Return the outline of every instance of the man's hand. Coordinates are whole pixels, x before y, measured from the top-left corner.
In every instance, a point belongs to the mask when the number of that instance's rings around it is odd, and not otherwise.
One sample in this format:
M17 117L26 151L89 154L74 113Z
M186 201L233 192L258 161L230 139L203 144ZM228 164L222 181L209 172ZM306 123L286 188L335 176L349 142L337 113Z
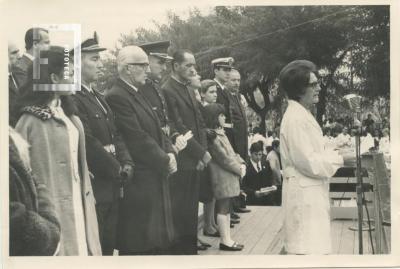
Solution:
M200 159L196 167L197 172L198 171L201 171L205 169L205 165L204 164Z
M187 145L187 141L184 137L183 135L180 135L176 137L175 146L178 152L184 149Z
M176 172L177 170L177 163L175 157L173 153L168 153L168 155L170 159L169 158L168 170L168 174L170 175Z
M119 172L125 172L127 175L127 179L130 180L132 179L133 175L133 169L132 165L129 164L125 164L121 167L121 171Z
M206 151L201 161L202 161L205 166L207 166L207 165L211 160L212 158L209 152L207 151Z
M258 191L255 191L255 197L258 198L262 197L263 196L260 191L256 190Z
M243 178L246 174L246 165L242 164L241 164L240 169L241 174L241 178Z

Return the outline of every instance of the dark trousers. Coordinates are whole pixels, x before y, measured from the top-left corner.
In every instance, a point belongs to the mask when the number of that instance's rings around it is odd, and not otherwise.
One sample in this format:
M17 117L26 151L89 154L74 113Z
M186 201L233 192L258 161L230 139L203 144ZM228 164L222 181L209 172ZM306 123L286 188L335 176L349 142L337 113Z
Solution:
M116 247L116 232L118 217L118 201L108 203L100 203L96 204L96 210L99 229L99 234L102 251L103 256L109 255L113 255L114 248Z
M199 179L199 174L197 170L181 171L178 170L171 178L170 183L170 192L172 203L172 212L176 236L173 248L173 254L178 255L197 255L197 238L198 216L198 208L199 188L200 184Z

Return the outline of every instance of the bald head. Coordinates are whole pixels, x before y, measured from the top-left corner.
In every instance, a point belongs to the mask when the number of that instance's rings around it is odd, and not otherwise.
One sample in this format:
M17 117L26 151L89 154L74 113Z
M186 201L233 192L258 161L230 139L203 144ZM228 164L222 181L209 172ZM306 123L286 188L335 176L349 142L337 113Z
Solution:
M9 42L8 45L8 51L9 63L9 67L10 67L15 65L19 57L19 50L16 44L12 42Z
M117 60L118 70L120 70L120 66L123 70L123 67L129 64L147 63L148 64L149 63L147 54L145 53L143 49L137 46L127 46L122 48L119 52L117 56Z
M127 46L122 48L119 52L117 56L117 60L118 72L121 78L122 78L133 84L135 86L139 86L145 84L146 74L149 70L149 62L147 54L145 53L143 49L137 46Z

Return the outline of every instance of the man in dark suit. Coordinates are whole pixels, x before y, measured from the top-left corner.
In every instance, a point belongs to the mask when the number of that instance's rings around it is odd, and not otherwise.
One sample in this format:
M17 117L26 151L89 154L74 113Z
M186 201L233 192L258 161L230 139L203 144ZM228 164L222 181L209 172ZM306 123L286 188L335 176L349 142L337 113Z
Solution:
M226 83L226 88L229 92L228 96L230 103L230 115L232 124L233 142L232 146L235 150L242 158L244 160L248 160L248 127L246 113L241 101L241 96L239 91L241 76L237 69L232 69L230 73L229 77Z
M159 42L153 42L140 45L141 48L145 51L149 58L149 65L150 71L148 74L145 85L139 87L139 91L144 95L151 105L153 110L157 115L161 124L162 129L166 136L170 138L173 143L173 147L177 153L185 147L187 143L185 137L175 130L168 114L168 107L165 98L164 92L161 88L160 82L164 75L167 69L167 63L174 59L166 53L170 45L170 41L161 41Z
M95 34L94 38L90 38L84 41L81 45L81 74L82 88L73 97L78 109L78 114L84 126L88 167L93 176L92 184L94 193L96 200L96 210L99 227L99 232L103 255L112 255L115 247L116 234L118 215L118 194L120 182L120 172L123 171L130 177L132 174L133 164L129 153L123 141L117 131L114 124L114 115L107 103L102 95L92 88L91 84L97 80L102 66L99 53L107 49L98 46L97 37Z
M250 150L250 159L247 163L246 170L246 175L244 176L242 186L247 195L247 205L274 205L274 200L271 194L266 195L261 192L261 188L269 187L275 185L273 181L272 172L268 162L263 157L263 146L262 142L256 142L251 145Z
M117 57L117 61L119 77L113 87L106 95L106 99L115 114L116 124L126 144L135 165L133 180L126 184L124 197L121 202L118 235L118 246L120 255L145 255L170 254L169 249L174 238L169 189L169 176L177 171L176 162L171 143L162 131L160 122L157 115L152 109L150 104L138 89L145 84L146 74L149 70L149 62L146 53L140 48L136 46L127 46L120 50Z
M18 61L17 66L23 71L15 76L17 83L21 88L25 84L28 79L28 69L33 63L35 53L40 53L40 52L48 49L50 45L50 42L48 30L43 28L30 28L25 35L25 45L26 51Z
M236 69L232 68L228 78L225 84L226 91L229 102L229 112L231 120L232 126L231 132L232 134L231 144L235 151L241 156L243 160L248 160L248 131L247 118L246 113L241 101L240 90L239 92L241 77L239 71ZM241 213L249 212L249 209L246 208L246 201L245 203L246 195L242 190L239 196L232 199L233 207L234 211ZM238 215L232 212L231 217L232 220L239 219Z
M240 76L239 79L239 85L237 85L237 77L234 78L235 81L231 85L234 89L231 90L227 89L227 84L230 78L230 75L233 68L234 60L231 56L226 58L218 58L211 61L212 66L215 77L214 79L217 83L217 102L224 106L226 113L226 117L225 132L234 150L245 160L247 160L247 145L245 150L243 150L243 141L238 139L242 138L243 125L244 123L239 118L243 118L240 105L236 101L230 92L239 90L238 86L240 86ZM251 211L245 208L245 196L242 192L238 197L232 198L231 226L239 222L240 217L233 212L246 213ZM238 124L237 129L234 123ZM239 140L240 141L235 141L235 138ZM247 140L247 134L246 136L246 142ZM246 118L245 113L244 118ZM235 123L233 121L235 118Z
M9 126L15 127L17 120L17 111L15 111L17 103L19 96L19 84L17 83L16 76L18 75L22 75L23 72L16 64L19 59L19 50L15 44L10 42L8 45L8 67L9 97Z
M234 60L231 56L227 58L218 58L211 61L211 63L214 75L214 80L217 84L217 100L216 102L221 104L224 106L226 113L226 117L225 132L232 146L234 146L234 140L233 129L232 131L233 126L231 116L231 99L229 95L229 91L226 88L226 84L229 78L230 73L233 67Z
M190 78L196 75L194 54L186 50L179 50L173 54L172 69L172 75L168 79L163 86L169 110L169 114L176 130L183 135L191 131L194 137L188 140L186 148L179 153L178 158L178 171L174 176L171 182L171 193L173 200L174 225L178 234L178 241L175 247L176 254L185 254L190 255L197 254L197 234L198 214L199 178L199 170L203 170L211 159L210 155L206 150L206 140L205 127L194 91L187 87L190 82Z

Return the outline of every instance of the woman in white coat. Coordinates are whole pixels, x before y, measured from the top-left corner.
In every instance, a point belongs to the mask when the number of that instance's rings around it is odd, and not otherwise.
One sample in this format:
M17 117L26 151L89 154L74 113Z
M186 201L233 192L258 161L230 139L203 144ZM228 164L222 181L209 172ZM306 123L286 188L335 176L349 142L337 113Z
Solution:
M289 254L331 254L330 206L329 195L329 180L339 167L343 166L343 161L352 158L348 156L341 156L335 151L324 148L324 141L322 131L311 112L313 107L319 100L318 96L320 89L316 73L316 68L313 63L305 60L296 60L284 67L280 74L280 86L285 91L288 98L288 106L282 120L280 136L281 146L281 154L284 180L283 185L283 207L285 212L284 227L284 249Z

